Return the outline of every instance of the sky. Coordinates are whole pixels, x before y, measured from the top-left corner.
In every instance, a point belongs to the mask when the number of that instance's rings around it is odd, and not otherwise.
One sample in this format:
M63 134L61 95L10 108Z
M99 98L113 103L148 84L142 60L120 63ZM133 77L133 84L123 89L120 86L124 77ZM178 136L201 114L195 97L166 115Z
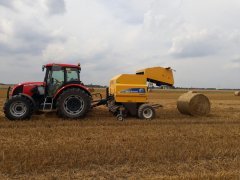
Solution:
M0 0L0 82L7 83L16 83L28 81L43 81L44 74L41 70L42 65L48 63L70 63L74 64L82 63L81 80L86 84L95 84L108 85L110 79L116 75L126 73L134 74L139 69L156 66L169 67L174 68L175 86L182 87L240 88L240 0L173 0L169 1L163 0L33 0Z

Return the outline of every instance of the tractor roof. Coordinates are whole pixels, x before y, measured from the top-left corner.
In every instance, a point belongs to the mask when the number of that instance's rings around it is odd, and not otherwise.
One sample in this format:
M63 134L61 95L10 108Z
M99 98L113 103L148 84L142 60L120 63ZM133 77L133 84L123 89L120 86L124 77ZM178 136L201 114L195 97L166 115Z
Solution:
M72 68L76 68L80 69L80 64L76 65L70 64L60 64L56 63L52 63L50 64L46 64L45 67L59 66L63 67Z

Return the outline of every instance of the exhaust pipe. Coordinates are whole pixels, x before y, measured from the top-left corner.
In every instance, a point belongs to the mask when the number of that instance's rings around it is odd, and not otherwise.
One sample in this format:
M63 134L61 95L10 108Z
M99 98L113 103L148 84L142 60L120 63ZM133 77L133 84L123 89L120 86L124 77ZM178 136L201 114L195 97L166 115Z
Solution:
M9 100L9 95L11 88L11 86L8 87L7 96L7 100Z

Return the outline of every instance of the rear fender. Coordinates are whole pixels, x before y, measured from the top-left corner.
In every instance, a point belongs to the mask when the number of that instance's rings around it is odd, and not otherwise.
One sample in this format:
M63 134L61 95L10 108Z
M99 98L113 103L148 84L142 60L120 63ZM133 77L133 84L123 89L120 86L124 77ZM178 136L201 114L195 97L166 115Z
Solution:
M90 92L87 87L84 86L80 84L71 84L67 85L59 89L54 96L53 99L56 100L63 91L70 88L79 88L86 92L90 97L92 96Z

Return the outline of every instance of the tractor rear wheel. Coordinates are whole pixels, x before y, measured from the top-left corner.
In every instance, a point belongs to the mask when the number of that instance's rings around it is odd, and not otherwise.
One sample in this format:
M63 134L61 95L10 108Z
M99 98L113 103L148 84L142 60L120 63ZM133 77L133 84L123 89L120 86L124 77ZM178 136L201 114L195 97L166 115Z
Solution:
M154 118L156 113L154 108L151 106L147 104L142 104L138 109L138 117L141 119L150 119L150 120Z
M90 109L91 105L91 99L88 94L83 91L83 90L75 88L73 88L65 91L61 94L57 101L57 113L60 117L65 118L76 119L84 117Z
M6 117L10 120L23 120L30 119L33 113L33 108L31 101L25 97L19 95L15 95L17 96L14 96L7 101L4 106L4 113Z

